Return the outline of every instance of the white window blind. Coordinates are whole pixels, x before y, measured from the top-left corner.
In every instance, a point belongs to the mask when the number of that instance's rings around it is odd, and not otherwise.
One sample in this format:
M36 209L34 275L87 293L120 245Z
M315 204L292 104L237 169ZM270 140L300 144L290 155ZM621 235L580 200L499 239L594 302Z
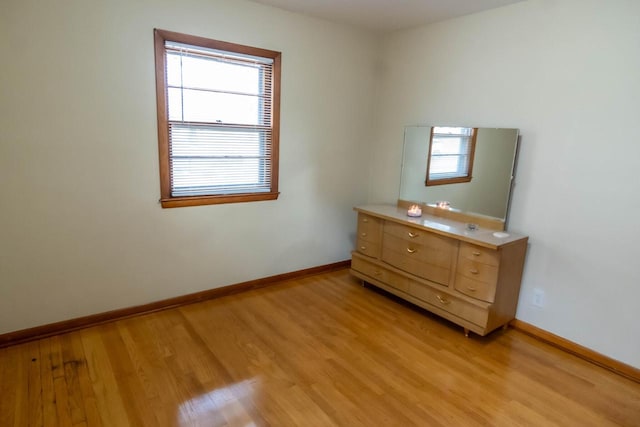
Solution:
M434 127L432 137L429 164L429 171L428 180L433 181L464 177L470 176L470 164L472 160L473 150L473 136L474 128L452 127Z
M168 110L169 154L172 197L271 192L272 120L272 91L273 59L211 49L165 40L167 104Z

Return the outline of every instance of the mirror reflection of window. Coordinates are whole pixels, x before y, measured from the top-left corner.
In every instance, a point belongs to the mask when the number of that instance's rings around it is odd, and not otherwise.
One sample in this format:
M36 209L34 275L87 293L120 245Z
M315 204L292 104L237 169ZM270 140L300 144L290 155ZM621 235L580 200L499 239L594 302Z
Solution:
M473 163L474 157L477 128L461 127L433 127L431 133L428 158L427 161L427 171L426 186L470 182L472 178Z
M410 125L404 128L404 141L402 155L402 166L398 198L411 203L433 205L438 201L449 201L452 208L463 212L491 217L506 221L518 143L518 129L510 128L476 128L476 137L474 155L472 181L461 184L425 186L426 173L432 129L432 125Z

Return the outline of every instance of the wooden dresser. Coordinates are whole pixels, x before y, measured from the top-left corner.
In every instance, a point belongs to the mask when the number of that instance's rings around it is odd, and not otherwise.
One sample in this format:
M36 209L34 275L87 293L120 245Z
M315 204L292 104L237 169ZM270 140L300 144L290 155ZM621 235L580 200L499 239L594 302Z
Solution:
M483 336L508 323L515 317L528 237L509 232L507 237L496 237L493 233L497 230L483 227L470 231L465 222L427 214L417 218L407 217L407 209L390 205L370 205L354 208L358 213L357 242L356 250L352 252L351 273L362 280L385 290L449 320L463 327L466 335L471 331Z

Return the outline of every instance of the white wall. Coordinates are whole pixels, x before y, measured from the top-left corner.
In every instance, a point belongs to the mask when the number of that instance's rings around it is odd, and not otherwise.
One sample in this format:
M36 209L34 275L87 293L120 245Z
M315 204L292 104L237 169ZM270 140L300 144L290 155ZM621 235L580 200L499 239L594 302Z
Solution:
M0 75L0 329L2 333L348 259L356 220L351 206L367 201L366 166L360 159L368 134L374 86L375 38L370 34L239 0L147 0L73 1L4 0L0 8L0 50L3 60ZM153 51L153 27L282 51L283 55L280 163L280 197L278 201L162 210L158 203L159 193Z
M640 145L636 133L640 109L640 2L629 0L532 0L502 8L387 36L382 50L380 98L370 180L370 201L395 202L400 171L403 126L414 123L457 124L472 126L520 128L522 139L509 228L530 235L530 242L517 318L626 363L640 368L640 270L637 259L640 236L640 195L637 174L640 169ZM541 310L531 305L534 287L545 291L545 306Z

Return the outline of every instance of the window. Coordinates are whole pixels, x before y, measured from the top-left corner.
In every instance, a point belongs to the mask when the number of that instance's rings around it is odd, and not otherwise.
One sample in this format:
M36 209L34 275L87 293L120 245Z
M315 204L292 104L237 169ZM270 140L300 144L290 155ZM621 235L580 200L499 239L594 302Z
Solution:
M470 182L472 178L472 174L477 128L455 127L433 127L431 131L431 141L429 147L429 152L427 162L427 174L426 185L428 186L457 183L466 182Z
M279 90L281 53L277 52L155 29L156 82L161 191L161 203L163 207L175 207L278 199Z

